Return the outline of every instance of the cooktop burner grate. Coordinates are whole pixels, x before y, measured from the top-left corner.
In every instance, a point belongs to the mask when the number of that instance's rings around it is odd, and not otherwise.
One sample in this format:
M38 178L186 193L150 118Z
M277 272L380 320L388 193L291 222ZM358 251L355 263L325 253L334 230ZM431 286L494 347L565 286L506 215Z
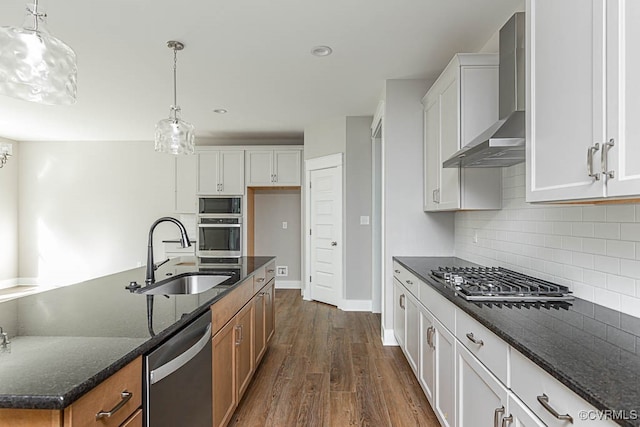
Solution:
M532 302L537 301L567 301L574 300L568 287L532 277L500 267L441 267L436 270L432 270L432 275L454 289L467 300L476 301Z

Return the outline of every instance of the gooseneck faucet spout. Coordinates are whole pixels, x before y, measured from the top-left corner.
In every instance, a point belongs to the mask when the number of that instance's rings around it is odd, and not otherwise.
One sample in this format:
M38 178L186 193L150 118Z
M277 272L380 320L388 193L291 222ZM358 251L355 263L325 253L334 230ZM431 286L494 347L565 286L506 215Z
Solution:
M153 232L157 225L163 222L172 222L180 229L181 237L181 246L184 248L191 246L185 226L178 220L172 217L162 217L155 221L150 227L148 239L148 247L146 271L145 283L147 286L155 282L155 273L156 266L154 266L153 247Z

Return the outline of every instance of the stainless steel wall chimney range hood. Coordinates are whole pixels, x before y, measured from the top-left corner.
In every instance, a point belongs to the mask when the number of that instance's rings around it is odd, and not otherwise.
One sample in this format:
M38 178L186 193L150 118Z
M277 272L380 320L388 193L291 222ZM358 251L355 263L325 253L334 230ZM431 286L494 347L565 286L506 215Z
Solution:
M448 168L464 167L468 168L491 167L506 167L525 161L525 19L524 12L518 12L512 16L506 24L501 28L499 36L500 51L499 78L499 120L443 163L443 167Z

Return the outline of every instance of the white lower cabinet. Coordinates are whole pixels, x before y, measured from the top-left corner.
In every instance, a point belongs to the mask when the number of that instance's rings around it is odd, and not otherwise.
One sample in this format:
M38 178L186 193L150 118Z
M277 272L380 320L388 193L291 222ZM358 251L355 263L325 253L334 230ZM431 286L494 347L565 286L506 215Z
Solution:
M498 426L507 410L508 402L508 392L505 386L483 365L479 361L465 346L457 342L456 346L457 386L457 406L458 410L457 425L461 427L494 426Z
M419 361L420 341L420 316L417 299L407 292L405 300L405 342L404 349L406 357L412 369L417 377L419 374L418 365Z
M510 393L508 401L508 415L504 416L500 424L500 427L546 427L546 425L536 416L533 413L527 406L511 393Z
M566 427L573 426L600 427L617 425L609 420L600 420L600 412L481 324L441 295L434 289L395 262L394 267L394 328L396 338L417 378L441 425L447 427ZM415 296L415 289L419 289L419 298Z

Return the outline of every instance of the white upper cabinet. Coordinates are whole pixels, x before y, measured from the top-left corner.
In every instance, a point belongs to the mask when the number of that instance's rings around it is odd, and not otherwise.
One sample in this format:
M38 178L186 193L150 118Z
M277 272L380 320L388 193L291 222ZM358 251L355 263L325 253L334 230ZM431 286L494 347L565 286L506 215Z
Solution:
M443 168L442 163L498 120L498 54L457 54L451 61L423 99L424 113L424 210L429 211L485 209L501 209L501 168Z
M640 195L640 164L634 160L640 156L640 143L636 138L640 131L640 123L636 118L640 112L640 52L634 47L640 39L640 30L636 24L640 19L640 6L637 1L619 0L527 0L527 202L538 202L630 197Z
M297 149L254 149L246 151L246 186L300 186L301 180L301 150Z
M198 171L197 194L222 195L244 195L244 150L220 150L218 151L203 151L198 154Z

